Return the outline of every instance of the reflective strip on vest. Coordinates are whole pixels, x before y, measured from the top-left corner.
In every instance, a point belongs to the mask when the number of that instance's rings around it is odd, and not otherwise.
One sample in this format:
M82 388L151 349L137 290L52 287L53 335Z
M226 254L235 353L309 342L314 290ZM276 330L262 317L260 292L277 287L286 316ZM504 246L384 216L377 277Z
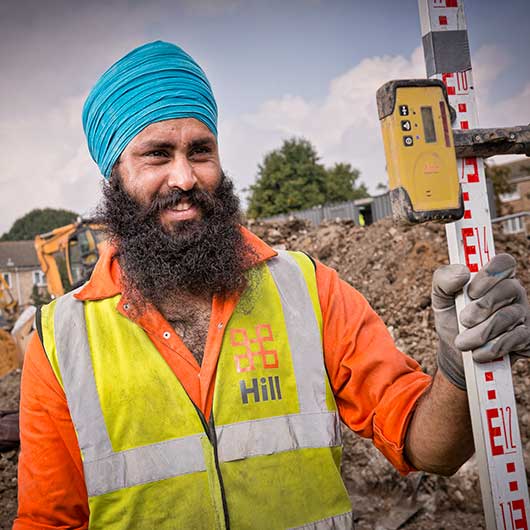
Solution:
M87 489L90 496L95 496L125 488L166 479L190 473L206 470L200 439L202 435L189 436L118 452L102 459L84 463L84 467Z
M219 460L223 462L237 460L248 457L266 455L285 451L308 448L315 448L341 445L340 425L335 412L321 412L319 413L297 414L237 423L217 427L216 431L217 435Z
M87 334L83 303L74 298L75 290L57 300L54 317L55 341L59 365L69 408L77 434L80 448L85 462L111 455L113 451L105 423L95 382Z
M54 319L55 341L61 374L67 399L82 455L88 495L95 496L120 489L199 471L205 471L206 467L200 441L202 434L189 436L117 452L113 452L97 391L87 335L83 302L75 299L72 292L57 300ZM340 426L337 413L328 411L326 403L325 371L320 333L309 292L303 274L293 258L286 251L282 251L267 263L280 295L293 363L301 413L225 425L217 427L219 457L222 462L304 448L329 447L340 445ZM309 526L306 528L343 528L343 526Z
M348 512L346 513L317 521L301 526L289 529L290 530L352 530L354 526L353 512Z
M307 285L302 272L292 256L286 251L279 251L278 256L269 260L268 266L280 295L292 358L294 372L297 384L300 412L327 411L325 382L326 376L323 358L322 340Z

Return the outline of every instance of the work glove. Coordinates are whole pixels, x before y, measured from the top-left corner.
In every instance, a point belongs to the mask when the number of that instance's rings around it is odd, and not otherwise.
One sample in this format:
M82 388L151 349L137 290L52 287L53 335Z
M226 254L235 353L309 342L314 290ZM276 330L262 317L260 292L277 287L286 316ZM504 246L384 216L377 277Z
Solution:
M459 334L455 302L455 298L463 289L471 276L465 265L447 265L436 270L433 277L432 300L436 330L439 338L438 363L439 368L449 381L462 390L466 389L462 356L461 351L471 351L474 360L478 362L491 361L507 354L513 354L512 359L523 356L530 357L530 309L525 289L514 277L516 263L513 257L507 254L501 254L496 256L481 270L476 274L467 287L467 293L471 301L460 313L460 322L466 329Z

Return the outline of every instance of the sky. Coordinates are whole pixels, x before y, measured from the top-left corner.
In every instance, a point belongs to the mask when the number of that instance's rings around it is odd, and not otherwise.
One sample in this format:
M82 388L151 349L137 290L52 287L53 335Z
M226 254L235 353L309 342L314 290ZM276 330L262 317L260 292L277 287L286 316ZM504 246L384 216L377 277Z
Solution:
M179 44L200 63L211 81L219 108L219 140L222 166L241 191L255 181L259 164L267 153L281 146L283 140L295 136L311 140L325 166L347 161L361 171L361 179L373 193L386 180L385 162L375 102L375 90L389 79L425 77L417 0L267 0L128 0L45 0L1 0L0 11L0 234L8 230L15 220L34 208L66 208L86 215L99 201L102 178L87 149L81 122L81 107L94 82L110 65L138 45L160 39ZM481 127L520 125L530 123L530 14L526 0L464 0Z

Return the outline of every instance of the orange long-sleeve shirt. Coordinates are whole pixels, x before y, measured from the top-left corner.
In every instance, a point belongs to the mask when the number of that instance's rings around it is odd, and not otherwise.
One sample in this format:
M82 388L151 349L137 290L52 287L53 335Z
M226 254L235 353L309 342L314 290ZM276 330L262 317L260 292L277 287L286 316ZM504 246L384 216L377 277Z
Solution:
M404 458L403 450L406 428L417 401L431 382L430 377L422 372L416 362L397 350L384 324L358 292L340 279L335 271L316 262L316 278L323 318L323 334L325 363L342 420L354 431L365 437L369 437L398 470L405 473L412 469ZM79 447L64 393L54 375L39 338L35 333L26 353L22 379L20 415L21 451L19 462L19 509L14 530L72 528L88 528L89 508ZM227 323L238 300L213 298L211 317L202 366L198 365L190 351L159 312L152 308L135 320L123 295L117 307L118 311L144 329L196 405L208 416L210 412L215 381L216 366L225 327L217 324ZM82 300L95 300L113 296L121 292L120 267L109 247L102 255L89 282L76 296ZM245 237L253 246L260 262L276 255L275 251L251 233L243 229ZM168 339L163 337L164 331L171 331Z

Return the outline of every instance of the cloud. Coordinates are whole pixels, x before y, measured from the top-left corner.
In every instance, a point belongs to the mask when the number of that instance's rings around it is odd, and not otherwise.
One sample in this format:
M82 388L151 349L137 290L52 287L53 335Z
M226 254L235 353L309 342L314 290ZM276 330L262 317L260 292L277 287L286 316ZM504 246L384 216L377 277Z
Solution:
M84 97L65 99L62 103L39 114L38 119L4 123L0 129L0 142L7 156L1 160L0 187L10 193L2 193L0 199L0 207L2 211L2 222L16 218L34 208L50 207L58 207L70 209L82 214L88 208L96 204L98 197L98 171L88 154L79 118ZM0 227L1 231L9 229L9 225Z
M373 193L380 182L386 182L385 161L375 98L376 89L390 79L426 77L422 49L417 47L409 57L399 56L386 56L366 58L353 68L331 81L325 98L321 100L308 100L294 93L266 101L253 113L229 120L223 124L223 135L229 136L230 143L224 152L225 165L237 176L242 188L252 183L256 172L256 158L261 161L264 153L280 146L283 139L293 136L303 136L314 144L324 163L348 162L361 170L361 177ZM481 127L505 126L521 124L521 116L530 116L530 82L511 98L500 100L494 89L495 82L511 64L511 58L503 49L489 45L479 49L475 56L474 76L478 88L478 102Z
M385 163L375 99L376 89L387 81L392 79L424 77L423 53L418 47L408 58L401 56L386 56L366 58L353 68L329 82L327 96L321 101L308 100L296 95L287 95L281 98L264 102L255 113L245 115L226 124L223 134L229 134L233 140L246 138L245 148L257 140L263 141L266 150L278 147L283 139L293 136L303 136L313 143L322 157L323 162L330 165L336 162L351 162L353 166L361 169L363 179L374 191L377 183L385 179ZM224 158L226 167L233 167L236 175L246 175L242 180L252 184L256 166L250 163L249 157L243 158L238 149L228 149ZM253 157L257 149L252 145L251 150Z

